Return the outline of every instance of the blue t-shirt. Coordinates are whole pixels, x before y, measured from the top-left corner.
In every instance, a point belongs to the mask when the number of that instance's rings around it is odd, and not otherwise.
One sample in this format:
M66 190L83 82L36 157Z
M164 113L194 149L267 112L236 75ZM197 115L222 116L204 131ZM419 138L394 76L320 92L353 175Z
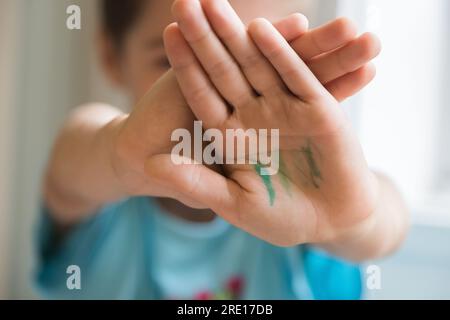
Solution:
M308 246L285 248L276 247L250 235L219 218L207 224L190 223L169 215L149 197L134 197L104 208L97 214L75 228L59 242L55 240L56 236L48 212L44 210L39 228L38 255L38 265L36 280L38 291L43 298L56 299L359 299L361 295L361 273L357 266L332 258L325 253ZM66 280L72 275L67 272L69 266L79 267L81 290L69 290Z

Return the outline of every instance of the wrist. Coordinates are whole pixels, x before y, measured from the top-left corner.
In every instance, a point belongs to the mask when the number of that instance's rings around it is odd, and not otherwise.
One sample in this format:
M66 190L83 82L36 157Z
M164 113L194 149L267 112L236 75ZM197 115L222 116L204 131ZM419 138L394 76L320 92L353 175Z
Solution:
M118 197L121 197L129 195L129 191L123 181L123 176L124 176L128 166L127 166L126 162L121 155L118 142L120 135L127 120L129 116L128 114L123 114L116 117L105 125L102 129L103 132L106 137L105 141L106 145L107 163L109 170L111 176L118 192Z

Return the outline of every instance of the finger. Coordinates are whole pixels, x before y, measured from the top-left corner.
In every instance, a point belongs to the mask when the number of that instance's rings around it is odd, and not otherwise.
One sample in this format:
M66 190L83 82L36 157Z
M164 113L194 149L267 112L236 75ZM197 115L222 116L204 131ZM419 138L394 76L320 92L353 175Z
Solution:
M374 35L370 33L366 33L360 37L350 42L346 45L332 52L320 56L308 62L308 65L311 70L321 82L325 84L346 74L355 71L379 55L381 48L380 40Z
M291 45L304 61L319 55L336 49L340 47L356 37L357 33L356 27L348 18L339 18L325 25L309 31L298 39L291 41Z
M326 89L334 96L337 101L341 102L357 93L370 83L374 78L376 74L376 69L373 63L368 63L359 69L351 73L345 75L333 81L326 85Z
M235 62L212 30L205 16L198 0L176 0L172 8L172 12L184 36L201 64L213 83L224 99L234 106L240 105L245 101L254 96L253 90Z
M216 90L212 85L196 59L192 50L186 42L177 25L175 23L168 26L164 33L164 40L167 56L174 71L180 87L187 102L191 108L195 116L203 121L207 127L219 127L228 117L228 108Z
M314 97L326 95L326 91L315 77L310 70L289 44L273 26L266 19L258 18L249 25L249 32L257 45L264 55L272 64L280 75L291 92L304 100L313 99Z
M175 155L169 155L165 154L152 157L147 162L145 168L145 172L163 186L170 186L170 189L175 191L180 195L181 199L190 199L189 201L202 204L216 213L229 222L235 224L238 222L234 214L237 208L237 200L241 191L239 185L201 164L189 164L190 159ZM184 160L186 164L181 164Z
M263 95L269 90L273 91L284 87L282 80L272 66L256 47L249 35L245 26L228 1L220 0L201 0L202 7L214 31L240 66L246 77L254 89L254 90Z
M305 16L299 13L295 13L279 21L274 23L274 26L278 31L285 39L286 41L290 42L306 34L308 31L309 22Z
M202 210L203 209L209 209L206 205L192 199L176 190L173 189L172 186L164 185L164 186L159 184L156 192L155 189L154 184L148 189L150 190L143 189L139 196L147 196L151 195L153 197L165 198L169 198L176 199L184 204L189 207Z

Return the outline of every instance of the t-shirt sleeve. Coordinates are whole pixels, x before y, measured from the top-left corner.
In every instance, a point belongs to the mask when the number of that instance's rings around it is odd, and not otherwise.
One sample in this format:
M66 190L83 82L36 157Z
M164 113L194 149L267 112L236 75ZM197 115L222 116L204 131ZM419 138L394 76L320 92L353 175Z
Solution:
M362 298L362 274L359 266L331 256L325 252L310 246L303 247L303 258L304 268L311 292L315 300L358 300Z
M130 201L124 201L104 208L87 220L74 227L64 237L59 239L49 211L46 207L42 207L36 234L36 241L37 265L35 279L35 283L38 293L42 298L53 299L112 299L131 298L137 296L138 278L142 277L145 264L143 253L145 243L142 230L143 216Z

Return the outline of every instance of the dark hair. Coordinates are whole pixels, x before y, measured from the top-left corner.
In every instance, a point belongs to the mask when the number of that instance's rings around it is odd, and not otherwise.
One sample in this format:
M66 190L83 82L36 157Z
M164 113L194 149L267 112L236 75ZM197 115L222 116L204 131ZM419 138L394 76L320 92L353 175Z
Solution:
M133 26L136 21L139 17L140 12L142 11L143 7L148 0L101 0L101 7L100 9L102 17L102 26L104 31L112 40L116 48L120 49L127 34Z

